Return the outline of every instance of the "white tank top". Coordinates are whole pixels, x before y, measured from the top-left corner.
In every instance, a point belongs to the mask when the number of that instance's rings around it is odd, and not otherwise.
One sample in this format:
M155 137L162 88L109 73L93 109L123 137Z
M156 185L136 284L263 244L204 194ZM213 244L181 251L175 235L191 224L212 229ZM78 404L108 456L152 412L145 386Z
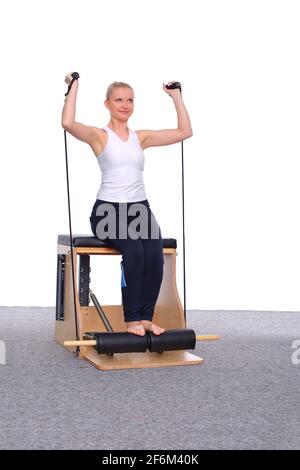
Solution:
M137 134L129 128L129 138L125 143L116 133L107 126L102 128L108 133L108 137L106 145L102 152L97 157L102 174L101 184L96 198L111 202L135 202L147 199L145 189L143 178L144 162L144 155Z

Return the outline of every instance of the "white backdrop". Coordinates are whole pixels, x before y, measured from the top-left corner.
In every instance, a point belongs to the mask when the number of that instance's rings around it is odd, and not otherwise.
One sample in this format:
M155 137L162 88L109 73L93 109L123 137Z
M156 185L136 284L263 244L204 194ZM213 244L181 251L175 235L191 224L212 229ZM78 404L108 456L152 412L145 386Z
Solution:
M81 76L78 96L76 120L100 127L108 123L109 115L103 103L107 86L114 80L128 81L135 89L135 111L128 125L135 130L144 128L157 129L175 127L177 123L175 109L171 100L162 89L162 82L177 80L183 84L183 98L190 115L194 136L184 142L185 165L187 309L232 309L299 310L300 230L299 214L300 194L299 184L300 74L299 56L300 36L300 5L298 1L255 0L159 1L136 0L105 2L97 0L50 2L11 0L0 5L1 75L0 99L1 107L1 242L0 305L51 306L55 305L57 234L68 232L67 201L63 131L60 121L66 88L64 76L75 69ZM165 236L178 239L177 277L179 291L182 298L181 156L179 144L145 150L145 180L148 200ZM100 182L100 170L90 147L68 135L73 233L90 233L89 216ZM100 258L92 259L92 286L102 303L120 301L120 270L118 257Z

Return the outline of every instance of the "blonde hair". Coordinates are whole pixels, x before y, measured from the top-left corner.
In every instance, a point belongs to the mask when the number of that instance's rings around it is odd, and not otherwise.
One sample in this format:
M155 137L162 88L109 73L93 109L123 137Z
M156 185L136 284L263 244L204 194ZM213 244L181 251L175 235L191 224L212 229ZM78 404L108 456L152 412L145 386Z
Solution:
M113 90L114 89L120 87L125 87L130 88L133 92L133 89L128 83L115 81L116 82L111 83L108 88L106 94L106 100L109 100L111 94Z

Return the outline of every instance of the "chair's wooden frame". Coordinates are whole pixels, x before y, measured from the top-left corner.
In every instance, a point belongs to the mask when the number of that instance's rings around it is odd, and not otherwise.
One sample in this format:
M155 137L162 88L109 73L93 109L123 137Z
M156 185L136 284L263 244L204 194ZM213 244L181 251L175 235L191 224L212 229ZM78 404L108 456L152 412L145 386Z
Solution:
M79 355L80 359L85 359L98 369L105 370L136 368L146 368L201 364L204 360L186 351L172 351L160 353L131 353L115 354L111 356L100 354L92 347L81 346ZM152 321L167 329L186 328L186 323L183 309L177 289L176 280L176 248L164 248L164 276ZM73 247L75 297L77 316L78 336L81 341L86 332L104 332L105 329L94 306L81 306L79 300L77 282L76 283L78 266L77 261L78 255L121 255L118 251L109 247L82 247ZM64 321L56 321L55 332L55 340L64 347L64 341L76 339L75 314L72 279L71 252L70 246L57 243L57 254L66 254L64 289ZM123 315L123 305L104 305L102 307L114 331L126 331ZM75 347L67 347L71 352Z

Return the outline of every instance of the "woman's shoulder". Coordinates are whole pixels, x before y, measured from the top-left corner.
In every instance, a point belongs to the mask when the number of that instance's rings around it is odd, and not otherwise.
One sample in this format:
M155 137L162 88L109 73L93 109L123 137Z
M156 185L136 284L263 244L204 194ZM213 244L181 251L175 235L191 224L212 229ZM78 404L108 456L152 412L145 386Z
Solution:
M94 125L94 128L95 132L99 134L100 135L105 135L107 134L106 127L106 126L101 127L103 128L95 127Z
M139 136L143 136L145 132L145 130L135 130L134 132Z

